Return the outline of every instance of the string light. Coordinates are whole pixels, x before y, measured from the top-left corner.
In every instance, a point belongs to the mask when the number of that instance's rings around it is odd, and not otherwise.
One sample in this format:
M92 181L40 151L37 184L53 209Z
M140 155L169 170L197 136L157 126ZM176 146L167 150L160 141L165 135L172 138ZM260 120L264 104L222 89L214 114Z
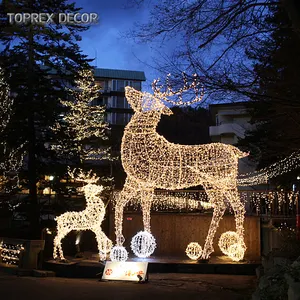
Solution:
M186 249L186 254L190 259L194 260L198 260L200 257L202 253L202 247L196 242L192 242L190 243L189 243Z
M186 210L190 211L197 210L205 210L213 208L213 204L209 203L205 192L182 192L156 191L153 197L151 209L155 211L166 210ZM136 210L140 207L140 203L139 199L130 199L126 205L130 205L130 208ZM114 205L119 197L119 191L114 191L112 201Z
M61 121L56 123L54 127L52 128L54 132L61 132L69 138L73 140L75 144L67 146L62 140L62 144L51 145L51 148L59 152L69 154L75 152L79 153L81 160L101 160L110 158L109 151L111 150L107 147L95 147L95 143L87 143L91 138L95 138L103 140L107 140L106 132L109 130L108 123L104 121L105 115L105 106L97 105L92 105L93 100L99 98L99 91L100 87L95 83L93 73L91 70L79 71L79 78L81 79L76 80L76 88L69 88L68 90L72 97L73 101L67 101L61 100L62 105L67 108L67 112L63 117Z
M142 258L149 257L154 251L156 247L156 243L155 239L152 234L148 232L140 231L132 238L131 244L131 248L134 254L139 257Z
M6 264L17 265L19 264L20 259L20 255L23 250L24 252L24 248L23 244L11 244L5 243L2 241L1 240L0 247L0 253L1 261Z
M279 161L274 163L267 167L257 171L241 174L238 178L238 185L243 186L248 186L261 184L268 183L269 179L273 178L278 176L292 171L300 166L300 152L294 152L289 156Z
M23 163L23 159L25 154L24 147L25 143L13 149L8 146L6 142L2 141L1 140L0 145L3 159L0 163L0 169L2 172L0 179L0 191L5 193L9 193L19 186L19 171ZM0 133L3 133L9 122L11 118L12 114L12 109L14 102L14 100L10 93L9 85L6 82L4 78L4 71L0 66Z
M79 175L75 178L76 169L69 173L70 176L78 181L88 183L81 188L85 196L87 205L85 210L78 212L67 212L54 219L57 221L57 234L54 240L54 247L53 256L55 260L58 257L63 260L65 259L63 253L61 241L70 231L75 230L79 231L82 230L92 230L95 234L98 246L100 260L106 260L106 254L109 253L112 247L112 243L103 232L101 228L101 224L104 218L105 212L105 206L101 198L97 196L103 191L103 187L95 184L100 179L95 174L91 174L92 170L85 174L82 170L79 169Z
M123 167L127 175L126 182L116 202L115 211L115 223L116 243L118 247L122 247L125 239L122 233L123 213L124 207L132 198L141 203L143 217L144 231L151 233L150 222L150 211L154 195L154 188L170 190L182 189L199 185L203 185L210 201L214 208L212 219L201 257L206 260L213 251L213 239L217 228L226 208L224 198L228 201L234 210L237 233L242 242L244 231L243 226L245 210L243 204L239 198L236 183L238 168L238 159L248 155L234 146L217 143L195 146L173 144L157 133L156 128L162 114L171 115L172 111L158 98L146 92L143 93L127 86L125 92L127 99L135 113L125 128L121 146L121 158Z

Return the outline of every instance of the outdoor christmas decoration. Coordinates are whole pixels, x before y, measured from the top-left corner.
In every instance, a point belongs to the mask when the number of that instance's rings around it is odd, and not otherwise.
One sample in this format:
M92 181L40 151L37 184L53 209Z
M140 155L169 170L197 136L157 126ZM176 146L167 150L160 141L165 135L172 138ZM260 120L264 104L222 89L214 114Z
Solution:
M198 260L200 258L202 251L202 247L196 242L192 242L187 246L186 251L186 253L189 258L193 260Z
M182 189L199 185L203 186L213 207L213 216L203 250L201 254L201 259L207 259L213 251L213 239L217 228L226 208L225 199L229 202L235 214L236 226L236 232L239 238L238 242L240 247L237 251L245 250L244 239L244 230L243 226L245 209L239 197L237 189L237 177L238 159L247 156L236 147L219 143L200 145L182 145L170 143L155 131L162 114L171 115L172 111L158 98L149 93L137 91L130 87L126 87L125 92L127 99L135 113L125 128L121 146L121 156L123 168L127 174L126 182L116 202L115 209L115 222L116 246L120 248L125 240L122 233L123 213L125 205L132 199L140 202L142 208L144 231L151 234L150 219L150 211L155 188L170 190ZM162 98L166 100L166 93ZM140 243L146 243L145 239Z
M140 230L132 239L131 244L131 248L134 254L137 256L142 258L150 256L154 251L156 247L156 243L155 239L152 234L146 231L145 232L141 231Z
M95 234L98 246L100 260L106 260L106 254L110 252L112 246L112 242L104 233L100 227L105 215L105 205L98 195L102 192L103 188L95 183L100 179L95 174L91 174L91 171L86 174L85 175L81 169L79 175L75 179L78 181L88 183L81 188L85 196L87 204L85 210L78 212L67 212L54 219L57 221L57 234L54 240L54 248L53 255L54 259L59 258L63 260L64 258L61 241L71 230L92 230ZM69 175L74 178L74 171L69 173Z
M99 140L107 140L106 132L109 130L108 124L105 120L105 106L101 105L93 105L93 101L97 99L100 95L100 87L95 82L93 72L92 70L84 70L79 72L79 79L76 80L76 88L67 88L72 96L72 101L62 100L60 102L67 110L60 122L57 122L53 128L53 131L57 133L62 132L67 138L72 140L73 144L66 144L63 139L59 144L52 145L52 148L62 154L69 156L73 153L77 153L81 160L101 160L109 158L109 147L99 147ZM91 140L97 138L97 143Z
M246 250L246 246L243 246L243 244L240 240L240 238L237 234L236 232L229 231L224 233L220 236L219 243L218 243L221 250L225 255L229 256L232 260L237 261L243 259L245 250Z
M11 148L5 141L1 140L0 143L0 172L1 170L0 179L0 191L4 191L6 193L10 193L14 189L19 186L19 171L22 165L24 156L25 155L24 148L25 143L15 148ZM0 134L4 132L11 118L12 114L12 108L14 103L14 99L10 94L10 89L7 83L4 78L4 71L0 66Z
M114 246L111 250L110 257L111 261L126 261L128 258L128 253L124 247L120 246Z

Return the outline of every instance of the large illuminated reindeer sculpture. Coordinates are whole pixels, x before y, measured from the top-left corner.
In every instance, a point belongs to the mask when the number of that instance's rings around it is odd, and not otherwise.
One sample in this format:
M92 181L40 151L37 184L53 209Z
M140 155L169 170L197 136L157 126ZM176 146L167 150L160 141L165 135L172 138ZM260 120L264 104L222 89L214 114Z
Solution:
M171 143L155 131L162 114L171 115L172 111L161 101L167 99L145 92L143 93L127 86L125 90L126 97L135 113L125 128L121 148L121 156L122 164L127 175L124 187L117 198L115 208L115 224L116 246L111 249L111 260L127 260L127 250L122 246L125 240L122 233L123 211L126 204L133 199L140 201L143 217L144 232L140 232L132 239L131 248L137 256L146 257L152 254L155 248L155 240L151 233L150 224L150 210L155 188L173 190L202 185L205 190L214 209L212 219L204 247L196 257L202 259L208 259L213 250L213 241L217 228L226 208L226 200L231 206L235 214L236 226L236 232L223 233L221 250L234 260L239 260L243 258L245 250L243 227L245 209L240 200L237 188L238 159L247 155L234 146L217 143L198 145L183 145Z
M91 171L86 174L81 170L76 178L74 174L75 170L72 172L69 171L69 175L76 180L87 183L82 187L78 189L83 191L86 199L86 209L79 212L67 212L54 219L57 221L57 234L54 240L54 247L53 256L55 260L58 256L61 260L65 260L62 248L61 241L71 230L92 230L95 234L98 246L100 260L106 260L106 254L109 253L112 247L112 242L101 229L101 225L105 215L105 205L98 195L103 191L103 187L95 183L100 179L95 174L91 175Z

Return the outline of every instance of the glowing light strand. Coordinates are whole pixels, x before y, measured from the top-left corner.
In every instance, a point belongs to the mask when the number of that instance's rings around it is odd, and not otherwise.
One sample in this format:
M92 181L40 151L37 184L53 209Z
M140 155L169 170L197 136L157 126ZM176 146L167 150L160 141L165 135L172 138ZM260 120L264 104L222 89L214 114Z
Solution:
M273 178L278 176L289 172L295 169L300 166L300 152L294 152L289 156L275 163L274 163L267 167L260 170L239 175L238 180L238 185L243 186L247 186L268 183L269 179Z

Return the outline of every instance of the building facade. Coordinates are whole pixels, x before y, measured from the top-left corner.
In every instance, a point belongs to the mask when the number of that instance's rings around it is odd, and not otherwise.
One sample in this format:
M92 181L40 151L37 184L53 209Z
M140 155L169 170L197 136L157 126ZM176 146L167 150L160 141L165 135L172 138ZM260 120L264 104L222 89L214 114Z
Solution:
M253 125L249 124L251 117L249 111L247 108L247 102L237 102L235 103L229 103L213 104L209 106L209 110L211 115L213 125L209 129L209 134L212 142L218 142L226 144L236 145L239 139L244 139L246 131L251 129ZM251 162L247 157L239 160L239 173L246 173L254 171L257 165Z
M97 99L94 100L93 105L106 105L107 109L107 114L106 119L108 123L112 126L119 126L117 125L125 126L129 121L133 113L133 111L130 106L126 99L124 87L130 86L140 91L142 88L142 83L146 80L144 72L140 71L118 70L110 69L96 68L94 72L95 78L96 83L101 87L101 96Z

